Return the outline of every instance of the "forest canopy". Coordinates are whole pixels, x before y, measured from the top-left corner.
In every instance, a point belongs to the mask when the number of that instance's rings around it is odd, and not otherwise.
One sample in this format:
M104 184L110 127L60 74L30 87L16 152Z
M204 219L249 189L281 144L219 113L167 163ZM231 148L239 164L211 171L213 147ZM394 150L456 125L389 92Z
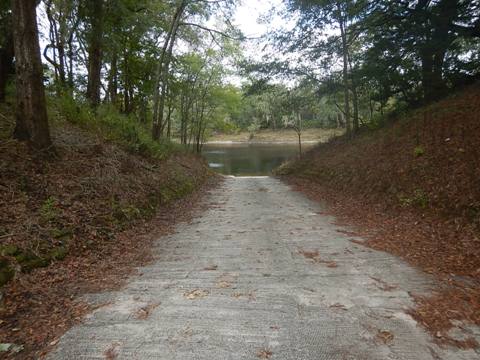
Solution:
M107 127L122 127L122 137L147 138L154 142L178 141L190 149L200 151L208 136L215 132L255 131L262 128L276 129L295 126L344 127L350 137L361 129L381 126L400 111L438 100L457 88L478 80L480 67L480 3L472 0L367 1L323 0L282 0L261 20L268 25L282 20L285 26L273 26L259 38L249 38L232 21L239 1L173 0L168 1L126 0L15 0L1 2L0 11L0 102L11 101L16 90L16 124L13 135L19 139L31 141L38 148L50 148L48 123L52 110L77 123L107 122ZM254 48L264 56L252 58L245 54L245 47Z

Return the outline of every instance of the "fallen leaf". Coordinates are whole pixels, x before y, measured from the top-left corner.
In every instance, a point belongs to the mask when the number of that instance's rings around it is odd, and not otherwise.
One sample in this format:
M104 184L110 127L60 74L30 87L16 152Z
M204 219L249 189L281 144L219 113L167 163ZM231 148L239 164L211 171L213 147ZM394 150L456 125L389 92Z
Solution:
M218 282L217 283L217 287L220 288L229 288L233 285L227 281L220 281Z
M118 356L118 350L119 344L117 343L113 344L104 352L105 359L108 360L115 360Z
M206 271L213 271L217 270L218 266L219 265L210 265L212 266L208 266L203 269Z
M158 307L161 304L158 302L156 303L151 303L144 306L137 310L135 314L135 317L140 320L144 320L148 318L154 309Z
M196 289L192 291L184 294L184 295L187 299L192 300L205 297L208 296L209 292L210 291L204 290Z
M257 351L256 356L261 359L269 359L271 358L273 354L272 351L271 351L267 349L264 349Z
M383 342L384 344L388 344L392 342L394 338L394 336L390 331L386 330L379 330L376 336L376 338Z

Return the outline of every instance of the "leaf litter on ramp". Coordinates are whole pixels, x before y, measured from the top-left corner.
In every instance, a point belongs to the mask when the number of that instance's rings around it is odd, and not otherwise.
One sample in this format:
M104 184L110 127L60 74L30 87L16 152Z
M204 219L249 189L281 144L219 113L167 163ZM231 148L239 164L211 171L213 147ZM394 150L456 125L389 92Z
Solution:
M203 298L207 296L208 296L209 292L208 290L195 289L195 290L188 292L185 293L184 296L185 297L190 300L194 300L199 298Z

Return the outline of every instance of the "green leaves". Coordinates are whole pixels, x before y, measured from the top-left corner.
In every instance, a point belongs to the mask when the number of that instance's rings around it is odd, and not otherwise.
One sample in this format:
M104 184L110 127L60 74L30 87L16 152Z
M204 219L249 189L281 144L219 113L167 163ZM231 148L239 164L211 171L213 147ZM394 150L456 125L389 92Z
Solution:
M9 352L13 353L17 353L21 352L24 348L24 346L11 343L0 343L0 353Z

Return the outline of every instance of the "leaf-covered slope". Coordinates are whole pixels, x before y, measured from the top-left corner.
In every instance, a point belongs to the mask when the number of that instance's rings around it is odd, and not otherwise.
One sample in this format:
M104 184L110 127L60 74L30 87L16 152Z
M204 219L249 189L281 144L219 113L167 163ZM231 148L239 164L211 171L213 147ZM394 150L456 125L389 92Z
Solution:
M38 358L38 352L81 317L89 307L77 301L78 296L93 289L110 288L149 257L152 240L170 231L175 222L188 216L194 206L197 195L189 195L202 187L210 179L215 179L202 158L196 155L179 152L171 153L164 161L130 152L124 147L99 139L98 134L85 132L71 126L62 125L54 129L56 156L47 160L37 157L25 144L10 140L0 143L0 281L0 316L1 320L0 343L21 344L25 348L17 355L21 358Z
M322 144L306 154L302 160L289 163L280 169L279 173L290 175L290 179L303 179L322 187L332 195L335 203L365 224L372 214L372 227L402 228L398 241L383 242L383 246L419 264L424 262L429 269L446 273L452 272L460 274L478 275L480 266L480 83L434 104L405 115L386 128L361 135L351 141L338 138L326 144ZM424 240L411 240L418 236Z

